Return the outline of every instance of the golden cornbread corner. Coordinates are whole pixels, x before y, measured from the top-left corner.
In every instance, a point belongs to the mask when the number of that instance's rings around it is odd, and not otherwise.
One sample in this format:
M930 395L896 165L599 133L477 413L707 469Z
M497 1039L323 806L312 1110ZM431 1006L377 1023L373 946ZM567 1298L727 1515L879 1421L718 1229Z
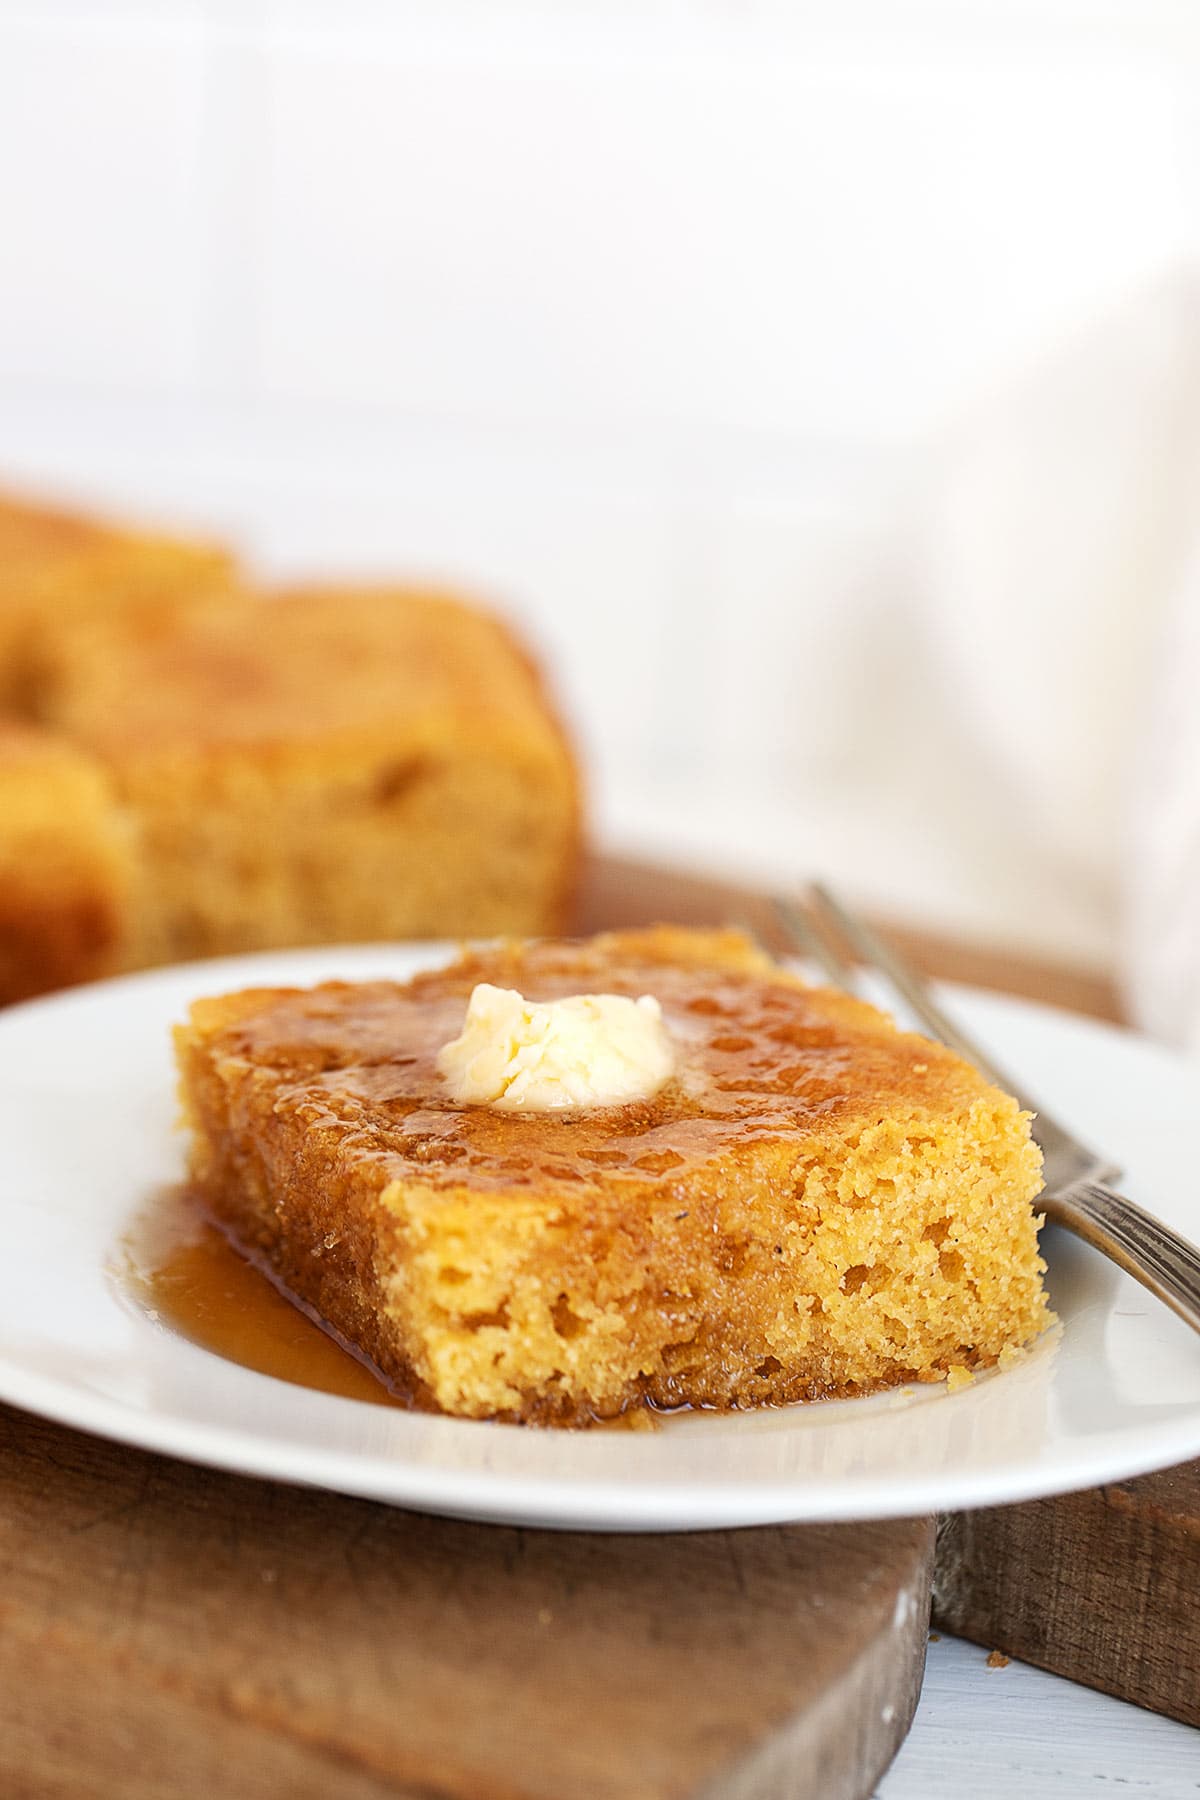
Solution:
M207 541L127 529L97 518L13 496L0 495L0 713L35 719L41 717L53 688L58 657L81 650L100 657L141 633L159 630L184 613L223 610L237 591L238 578L234 559L226 547Z
M42 786L33 878L17 886L0 922L0 1002L98 974L201 956L338 941L545 931L563 928L580 861L580 785L572 752L537 671L515 635L481 609L450 596L402 588L301 590L266 596L251 591L223 550L121 531L72 515L0 500L0 716L22 731L0 743L0 871L26 861L38 802L28 734L41 733ZM70 768L73 804L56 804ZM84 930L81 891L89 881L90 924Z
M1018 1105L945 1048L899 1030L881 1013L843 994L810 987L775 966L740 935L660 927L574 942L507 943L406 983L326 984L310 990L259 990L199 1001L176 1035L194 1184L218 1223L415 1404L467 1417L570 1423L611 1416L638 1405L729 1408L853 1394L987 1368L1049 1322L1032 1202L1041 1185L1040 1156ZM478 981L516 989L538 1002L584 993L656 996L677 1049L675 1075L649 1100L552 1114L455 1104L436 1073L438 1050L459 1033L468 997Z
M121 966L133 873L132 848L103 769L59 736L0 718L0 999L17 1000L70 982L110 973Z

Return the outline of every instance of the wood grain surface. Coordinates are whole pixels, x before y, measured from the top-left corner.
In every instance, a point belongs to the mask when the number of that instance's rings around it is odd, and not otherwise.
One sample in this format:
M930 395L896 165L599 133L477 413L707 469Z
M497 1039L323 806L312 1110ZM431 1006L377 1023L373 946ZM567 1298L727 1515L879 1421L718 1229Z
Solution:
M1200 1725L1200 1462L1074 1495L945 1518L940 1525L935 1583L935 1621L945 1629L1193 1725Z
M0 1410L0 1791L7 1800L208 1800L381 1800L685 1800L864 1800L908 1728L923 1671L934 1533L932 1520L663 1536L554 1534L433 1519L362 1501L224 1475L79 1435L9 1410Z
M666 920L683 924L740 924L751 928L767 947L781 954L791 948L781 933L770 896L745 885L619 858L594 856L588 865L579 898L575 928L581 932ZM1117 1017L1117 997L1113 981L1091 969L1054 964L1023 954L980 946L884 921L891 940L930 975L1010 993L1105 1019Z
M1200 1726L1200 1461L1097 1490L944 1519L939 1530L934 1599L934 1622L952 1632L1145 1707ZM769 900L743 887L608 859L597 863L588 881L586 923L635 923L669 910L693 922L746 921L773 947L784 948ZM1009 992L1113 1021L1121 1015L1113 983L1089 970L1060 967L888 925L888 935L928 973Z

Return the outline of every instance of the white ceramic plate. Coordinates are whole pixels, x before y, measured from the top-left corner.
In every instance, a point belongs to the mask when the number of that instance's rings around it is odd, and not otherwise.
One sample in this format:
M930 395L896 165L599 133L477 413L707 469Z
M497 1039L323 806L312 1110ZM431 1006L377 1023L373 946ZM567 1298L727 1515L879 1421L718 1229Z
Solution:
M408 975L444 952L390 946L267 955L161 970L38 1001L0 1014L0 1398L85 1430L212 1465L447 1514L539 1526L618 1530L696 1529L792 1520L840 1520L981 1506L1085 1487L1200 1455L1200 1338L1096 1254L1056 1231L1045 1235L1052 1302L1063 1323L1018 1364L952 1394L938 1387L745 1415L677 1415L653 1433L545 1431L414 1414L301 1389L228 1363L157 1324L113 1280L123 1235L155 1191L181 1176L168 1029L196 996L251 984ZM1200 1078L1196 1069L1137 1038L1072 1016L969 990L949 990L949 1002L1029 1087L1127 1169L1127 1192L1192 1238L1200 1237L1200 1174L1193 1161Z

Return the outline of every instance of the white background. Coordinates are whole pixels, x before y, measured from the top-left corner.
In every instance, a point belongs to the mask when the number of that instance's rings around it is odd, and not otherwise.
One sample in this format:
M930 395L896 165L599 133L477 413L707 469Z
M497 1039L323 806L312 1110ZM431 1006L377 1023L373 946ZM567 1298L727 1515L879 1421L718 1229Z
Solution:
M1140 588L1093 658L1057 660L1091 629L1078 591L1058 633L1054 679L1077 694L1032 769L1053 802L1042 820L1028 774L971 733L975 710L945 643L973 645L994 601L948 584L930 599L906 541L917 506L954 472L956 417L972 417L1046 346L1064 346L1191 263L1200 233L1200 25L1187 2L840 4L368 3L0 3L0 474L234 532L272 570L424 573L468 582L521 618L554 667L590 767L595 813L611 839L785 880L822 867L894 912L1093 963L1109 961L1117 938L1122 843L1113 782L1140 697L1127 651ZM1039 647L1021 622L1012 639L1032 659Z

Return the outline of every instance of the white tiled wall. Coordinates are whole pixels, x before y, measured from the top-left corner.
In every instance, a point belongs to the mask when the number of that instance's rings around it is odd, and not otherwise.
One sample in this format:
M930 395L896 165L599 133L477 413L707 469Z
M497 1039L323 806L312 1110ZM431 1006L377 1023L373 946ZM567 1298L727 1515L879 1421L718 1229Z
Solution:
M687 430L905 438L915 422L943 410L978 368L1172 249L1187 229L1177 92L1169 68L1103 56L1080 67L1074 50L1031 61L1010 53L964 74L962 60L790 41L772 58L726 34L685 59L664 48L597 58L571 46L534 61L494 31L491 55L415 50L403 33L382 33L369 48L319 36L282 45L271 59L267 98L270 167L261 251L260 370L265 391L516 425L659 423Z
M970 823L979 813L970 754L946 756L945 721L889 535L890 498L913 484L928 435L1037 345L1196 254L1200 230L1199 33L1185 4L1104 4L684 5L344 4L0 3L0 468L130 506L237 529L273 568L410 569L470 579L519 613L553 656L588 750L601 814L622 835L787 876L824 861L866 892L977 929L1099 957L1111 942L1114 892L1046 877L1038 907L1001 878L1018 835L990 861ZM940 792L917 852L904 794Z
M203 304L213 247L203 208L202 170L206 135L206 37L201 20L177 20L163 28L146 21L27 14L8 19L0 12L0 378L17 389L154 387L174 391L202 383Z

